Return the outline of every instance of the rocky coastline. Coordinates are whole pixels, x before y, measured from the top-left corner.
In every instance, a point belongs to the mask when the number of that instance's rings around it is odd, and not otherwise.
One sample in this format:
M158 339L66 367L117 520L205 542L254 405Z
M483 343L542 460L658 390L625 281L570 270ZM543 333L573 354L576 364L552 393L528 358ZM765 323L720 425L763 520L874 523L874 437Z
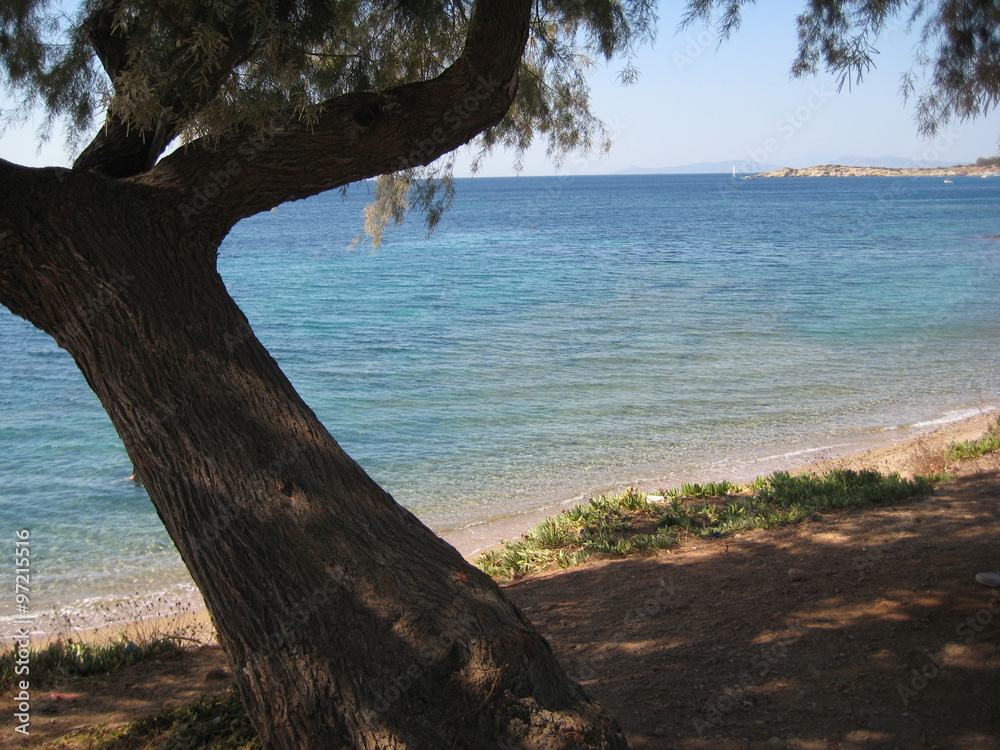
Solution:
M786 177L909 177L1000 176L1000 168L993 166L965 165L937 168L898 168L876 167L857 167L838 165L820 165L801 169L786 168L744 177L743 179Z

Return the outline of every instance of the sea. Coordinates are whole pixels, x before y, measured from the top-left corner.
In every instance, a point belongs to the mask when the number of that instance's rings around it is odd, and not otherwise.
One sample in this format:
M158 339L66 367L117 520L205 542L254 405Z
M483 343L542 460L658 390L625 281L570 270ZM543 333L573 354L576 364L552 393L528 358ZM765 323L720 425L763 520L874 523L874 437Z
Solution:
M496 540L524 519L630 485L653 491L685 481L744 477L876 443L901 430L924 428L990 409L1000 401L1000 178L823 178L735 179L729 175L459 178L453 206L432 234L414 213L377 248L355 244L372 191L366 184L288 204L239 222L220 247L220 273L259 337L338 442L402 504L468 554ZM0 531L10 552L25 529L31 541L30 611L42 629L92 627L115 610L158 611L197 601L197 593L142 487L129 480L133 468L114 429L67 353L29 324L0 307ZM12 629L16 615L13 559L8 555L0 606L0 635Z

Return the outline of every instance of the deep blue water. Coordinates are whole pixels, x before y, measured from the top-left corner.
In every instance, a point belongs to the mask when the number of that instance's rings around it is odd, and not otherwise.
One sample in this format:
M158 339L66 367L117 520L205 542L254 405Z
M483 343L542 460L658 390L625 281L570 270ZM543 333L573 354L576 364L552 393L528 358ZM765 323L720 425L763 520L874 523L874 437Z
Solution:
M450 530L639 481L653 487L693 475L737 472L759 458L843 444L878 432L996 403L1000 392L1000 239L1000 180L798 178L740 181L724 175L459 180L456 204L430 238L417 219L389 235L378 252L349 246L361 226L366 187L283 206L240 223L222 245L219 270L259 336L339 442L384 486L437 530ZM143 490L125 481L132 469L117 436L67 354L28 324L4 311L0 318L0 534L29 526L38 549L35 581L38 606L79 608L80 600L165 590L187 578Z

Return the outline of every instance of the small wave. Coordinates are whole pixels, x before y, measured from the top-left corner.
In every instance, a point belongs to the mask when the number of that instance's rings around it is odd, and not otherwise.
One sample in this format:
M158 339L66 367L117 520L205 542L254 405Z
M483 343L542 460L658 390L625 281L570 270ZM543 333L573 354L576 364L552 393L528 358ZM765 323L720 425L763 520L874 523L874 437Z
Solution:
M979 408L973 408L961 410L954 410L946 412L941 416L936 419L918 422L912 425L913 428L919 428L939 426L962 421L976 416L982 414L988 413L996 409L996 406L992 405Z
M127 629L148 620L169 619L204 609L204 603L200 593L193 584L179 583L158 591L128 594L108 594L86 597L62 606L38 611L27 626L32 636L45 638L70 637L75 633L105 629ZM0 633L13 633L26 625L24 617L0 616Z
M815 447L802 449L756 458L752 460L755 463L767 462L798 457L799 456L813 454L831 450L836 450L855 447L858 443L840 443L838 444L824 445Z

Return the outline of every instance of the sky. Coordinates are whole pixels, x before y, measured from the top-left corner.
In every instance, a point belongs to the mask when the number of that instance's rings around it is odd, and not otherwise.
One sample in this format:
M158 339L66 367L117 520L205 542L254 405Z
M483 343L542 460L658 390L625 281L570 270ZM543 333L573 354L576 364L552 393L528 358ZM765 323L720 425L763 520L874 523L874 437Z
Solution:
M900 76L912 68L916 34L907 35L904 22L898 23L879 40L876 66L859 85L837 92L837 78L828 74L792 81L788 72L797 52L795 19L804 3L778 0L764 4L744 6L743 26L733 38L719 46L714 32L700 24L677 32L684 5L678 2L661 4L659 31L654 47L643 49L637 62L642 75L635 86L623 87L614 78L620 66L606 66L592 79L594 111L609 125L615 145L609 155L571 158L561 172L608 174L634 166L652 168L731 160L738 167L764 162L780 166L809 166L837 156L886 157L965 163L998 153L1000 113L994 112L975 121L947 126L941 137L929 141L918 135L912 101L905 104L899 92ZM541 147L527 158L524 174L553 174ZM501 154L489 161L482 174L511 174L511 156Z
M891 27L877 43L876 67L859 86L837 92L837 79L827 74L793 80L787 75L796 51L795 17L804 4L787 0L745 6L743 27L733 38L718 47L714 32L701 25L677 31L684 4L675 0L661 4L659 30L655 45L641 49L636 61L642 75L637 84L624 88L616 78L622 63L601 64L592 76L592 108L605 123L614 143L610 154L572 154L558 171L540 144L526 156L523 175L610 174L632 167L665 168L704 162L732 162L741 171L759 171L759 165L807 166L851 156L876 159L884 156L959 164L999 153L1000 113L995 111L974 121L948 125L937 139L927 140L917 134L912 101L905 104L899 92L900 75L912 67L916 33L907 34L903 22ZM35 135L36 125L8 131L0 141L0 158L31 166L66 165L71 160L58 136L38 150ZM484 163L481 176L515 175L513 154L497 153ZM459 153L457 175L469 175L470 151Z

